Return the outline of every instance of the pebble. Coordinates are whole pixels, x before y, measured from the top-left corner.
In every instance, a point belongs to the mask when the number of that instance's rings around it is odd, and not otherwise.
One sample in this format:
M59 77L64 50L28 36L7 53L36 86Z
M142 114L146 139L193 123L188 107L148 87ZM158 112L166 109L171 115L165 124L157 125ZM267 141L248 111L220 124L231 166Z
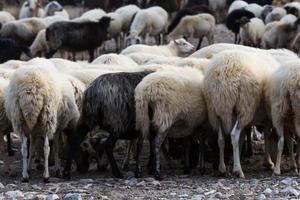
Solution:
M211 197L216 198L223 198L223 194L221 192L217 192L212 195L211 196Z
M32 185L32 188L36 190L42 190L42 187L40 187L37 185Z
M252 185L257 185L258 184L258 180L256 179L250 179L250 182L248 182Z
M136 178L132 178L128 180L125 180L125 184L129 186L133 186L137 184L138 183Z
M92 179L80 179L79 182L87 183L91 183L95 181Z
M142 182L137 183L137 187L138 186L142 187L145 186L146 182L145 184L145 181L140 181Z
M216 190L212 190L203 194L206 196L209 195L216 193Z
M40 200L40 198L34 198L38 195L37 194L36 192L26 192L28 193L24 193L24 195L25 199L29 200L36 199Z
M192 200L201 200L205 198L205 196L203 195L194 195L192 198Z
M0 185L0 189L4 189L5 187L1 182Z
M186 198L190 195L186 194L182 194L177 197L181 198Z
M293 182L293 179L291 178L286 178L282 180L281 183L288 186L291 186Z
M262 192L267 196L271 196L273 192L272 189L268 188L267 188Z
M155 180L150 183L153 185L159 187L161 186L161 183L158 181Z
M177 193L173 192L169 194L172 196L176 196Z
M205 193L204 192L203 188L199 187L194 191L199 194Z
M82 200L82 198L80 194L74 193L68 193L70 194L66 194L63 198L63 200Z
M46 200L59 200L59 196L56 194L50 194L46 196Z
M5 193L6 198L9 200L22 199L24 198L24 194L19 190L15 190L17 191L9 191Z
M254 199L256 200L265 200L266 198L267 197L263 194L261 194Z
M300 194L300 192L292 187L290 186L287 187L283 190L280 192L285 193L291 196L296 196L297 198Z

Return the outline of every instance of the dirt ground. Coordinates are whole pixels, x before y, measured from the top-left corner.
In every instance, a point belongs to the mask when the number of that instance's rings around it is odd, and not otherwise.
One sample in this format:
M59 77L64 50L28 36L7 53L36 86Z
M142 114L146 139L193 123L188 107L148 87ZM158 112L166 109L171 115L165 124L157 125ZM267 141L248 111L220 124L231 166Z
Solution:
M93 166L88 174L84 175L73 174L71 181L67 181L57 178L51 178L49 183L45 185L42 181L42 171L34 170L31 173L31 178L29 183L21 183L21 171L20 152L17 152L15 156L11 158L12 166L15 176L11 177L3 173L3 165L0 165L0 199L66 199L70 200L83 199L125 199L187 199L232 199L291 199L300 198L300 181L299 177L289 173L285 163L282 177L272 177L272 172L263 166L263 151L259 147L252 158L247 160L243 160L242 165L246 179L240 179L229 176L227 177L217 177L213 171L209 170L203 175L183 175L182 171L182 166L178 164L169 169L165 164L163 167L163 181L155 181L152 177L147 175L147 171L145 165L144 168L144 178L139 179L135 179L133 175L134 165L130 166L129 170L123 171L126 178L122 179L113 179L110 171L99 173ZM218 25L216 29L215 38L215 42L227 42L232 43L233 39L233 35L226 29L224 25ZM125 152L116 152L119 165L125 156ZM144 165L147 159L147 155L144 155ZM227 167L231 169L232 163ZM208 43L204 41L204 47ZM53 169L49 173L54 174ZM198 41L194 41L196 46Z

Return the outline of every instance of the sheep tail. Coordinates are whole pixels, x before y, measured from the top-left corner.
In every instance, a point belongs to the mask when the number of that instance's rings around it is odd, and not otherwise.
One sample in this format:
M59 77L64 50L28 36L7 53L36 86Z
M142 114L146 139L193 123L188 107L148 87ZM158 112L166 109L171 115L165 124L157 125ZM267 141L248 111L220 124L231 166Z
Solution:
M149 103L147 99L143 95L139 95L137 91L135 95L136 115L136 130L141 131L142 133L143 138L148 138L150 134L149 132L150 124L149 107Z
M37 124L38 118L43 108L44 97L41 94L39 87L36 85L32 85L32 87L23 88L23 89L20 93L19 103L21 111L23 115L23 117L29 129L32 130L35 125Z

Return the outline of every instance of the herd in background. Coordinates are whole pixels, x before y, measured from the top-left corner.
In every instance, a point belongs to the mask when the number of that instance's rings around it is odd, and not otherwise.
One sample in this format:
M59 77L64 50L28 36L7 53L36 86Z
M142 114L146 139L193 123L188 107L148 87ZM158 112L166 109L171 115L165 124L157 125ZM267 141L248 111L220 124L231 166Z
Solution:
M169 26L168 13L162 8L157 6L141 9L134 5L127 5L107 14L101 9L91 10L72 20L68 19L64 8L54 1L50 2L41 12L30 8L32 2L40 2L36 0L27 0L19 13L26 18L3 23L0 32L1 37L10 37L11 39L0 39L0 73L0 156L4 162L6 171L11 172L8 154L13 155L10 133L13 132L21 137L22 171L22 181L29 182L29 172L33 166L33 158L41 155L44 159L44 181L48 183L50 175L49 162L53 159L55 174L60 177L71 178L72 163L76 164L77 171L81 173L87 172L92 158L96 159L99 170L107 169L108 162L114 176L120 178L124 177L113 154L116 143L120 140L129 140L123 166L127 167L133 154L135 162L135 177L143 176L141 153L145 143L149 141L149 153L148 172L158 180L162 178L160 157L162 153L168 164L172 165L172 159L182 160L186 172L204 167L205 162L212 162L221 174L227 174L228 152L233 156L233 173L242 178L245 177L241 166L242 148L251 151L251 128L255 126L264 133L265 151L265 162L275 175L281 175L281 160L285 142L287 146L293 172L300 173L300 108L299 104L300 58L292 51L276 45L273 49L261 49L259 41L265 44L264 35L277 26L275 33L265 37L270 40L274 38L277 45L288 45L282 40L297 41L297 2L286 4L283 8L246 3L238 0L230 3L226 26L236 34L235 42L239 41L238 36L248 46L222 43L209 45L198 50L185 39L192 37L199 37L201 47L201 38L206 37L213 43L215 20L204 5L191 8L184 8L175 15ZM104 54L94 59L94 50L109 38L116 38L117 46L124 45L120 53ZM87 50L90 54L89 63L82 61L72 61L60 58L50 58L58 49L63 56L65 50L74 52ZM35 53L33 46L40 47L46 58L34 58L27 61L18 60L22 50L31 57ZM137 44L146 43L149 36L156 36L157 45ZM218 10L217 22L222 21L223 15L217 7L210 4L209 8ZM163 31L167 32L171 40L164 44L165 36ZM222 1L212 0L217 5L229 5ZM18 54L12 58L5 57L8 52ZM225 145L228 138L231 142L232 149ZM41 13L40 17L31 17L32 13ZM37 10L41 9L41 5L35 4ZM285 11L281 16L276 10ZM199 9L207 10L199 15ZM5 50L1 49L2 45L7 45ZM124 143L118 143L124 148ZM267 19L270 23L265 26ZM293 38L290 31L294 31Z
M207 38L209 45L214 43L214 38L216 22L221 23L226 19L226 25L235 35L235 43L241 43L248 46L260 47L268 49L273 48L286 48L298 51L300 38L297 28L300 3L296 2L287 3L281 7L272 6L270 1L243 1L239 0L233 1L223 0L193 1L180 1L180 6L176 12L170 12L159 6L151 6L156 4L151 1L147 3L145 8L140 8L141 3L126 5L108 12L100 8L96 8L85 12L79 17L70 19L69 14L59 2L51 1L43 7L39 0L26 0L20 10L19 19L15 19L8 11L0 11L0 41L4 49L11 48L12 50L2 55L0 60L19 59L22 51L27 55L27 59L38 56L52 57L59 50L61 58L71 57L65 51L71 52L74 61L76 57L75 52L87 51L90 57L89 61L93 60L96 52L107 52L102 44L106 41L113 39L115 43L115 51L119 52L126 47L132 44L151 44L150 37L154 37L155 43L161 45L175 39L183 37L192 43L194 38L199 39L197 49L200 49L203 38ZM14 55L13 50L18 50Z

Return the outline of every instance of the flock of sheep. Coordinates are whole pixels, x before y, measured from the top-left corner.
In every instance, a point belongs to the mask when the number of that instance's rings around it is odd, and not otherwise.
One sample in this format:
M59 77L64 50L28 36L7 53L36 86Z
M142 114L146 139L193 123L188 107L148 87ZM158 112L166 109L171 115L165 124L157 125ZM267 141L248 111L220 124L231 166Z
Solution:
M67 13L59 3L52 1L43 10L37 0L28 0L22 6L19 17L24 19L15 20L4 11L0 12L0 50L1 63L0 68L0 155L4 162L6 171L11 171L8 155L12 153L10 133L13 132L21 137L22 168L22 180L27 183L34 156L40 152L38 147L42 142L44 162L44 181L49 182L50 145L54 161L56 175L70 178L72 161L75 161L78 172L88 172L90 158L95 155L99 166L104 165L108 162L102 159L105 153L114 177L123 177L113 154L117 140L129 140L127 156L123 165L128 165L133 149L136 163L135 176L142 176L141 157L145 141L150 141L148 170L158 181L162 178L161 173L160 152L169 161L171 148L179 149L179 145L174 146L169 138L184 139L183 161L186 168L195 169L199 160L201 166L209 138L216 136L217 146L209 146L218 154L218 171L223 174L228 171L225 164L225 138L230 137L233 150L233 173L240 177L244 177L240 160L245 129L255 126L263 126L265 146L265 161L276 176L281 174L280 165L285 140L291 157L291 168L297 173L300 168L300 93L299 89L300 77L300 59L292 50L275 48L295 48L298 40L297 27L298 3L290 3L281 8L251 4L239 0L235 1L228 8L227 27L240 36L244 45L219 43L213 44L215 21L214 15L206 13L190 15L199 11L188 8L184 8L176 14L168 29L168 14L161 6L141 9L134 5L127 5L107 14L101 9L90 10L75 19L69 20ZM61 58L51 58L59 49L62 55L67 51L75 52L87 50L90 54L89 63L72 61ZM125 48L118 54L104 54L94 59L94 51L109 38L116 38L117 48ZM216 14L218 22L222 20L222 10L227 6L225 1L213 0L209 7ZM207 37L210 45L195 51L195 47L181 36L191 38L195 37L200 39L199 48L203 37ZM13 60L19 59L22 51L33 57L43 53L47 58L34 58L27 61ZM149 36L155 36L158 46L135 43L146 43ZM271 140L272 135L278 135L278 141L274 144ZM171 40L164 45L166 31ZM295 155L293 137L298 138ZM260 49L261 43L274 49ZM270 155L275 147L276 157ZM96 139L92 136L95 132L99 134ZM2 44L7 45L5 50L1 49ZM10 54L19 54L11 59ZM285 11L281 16L277 10ZM247 141L251 145L251 134ZM276 30L272 35L267 31ZM206 6L200 6L204 11ZM294 31L293 38L290 31Z

